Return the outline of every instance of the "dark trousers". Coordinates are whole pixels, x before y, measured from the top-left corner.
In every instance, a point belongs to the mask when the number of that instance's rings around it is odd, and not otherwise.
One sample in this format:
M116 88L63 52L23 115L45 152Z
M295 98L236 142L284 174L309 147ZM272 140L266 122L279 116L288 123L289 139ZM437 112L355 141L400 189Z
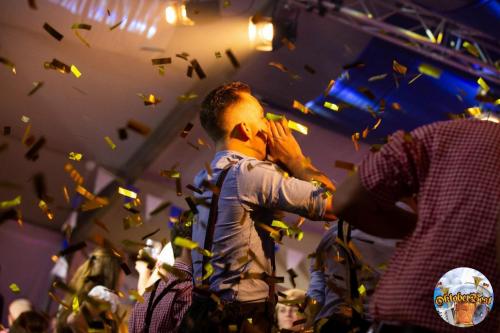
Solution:
M204 297L194 297L192 304L184 318L179 331L189 333L226 333L230 332L251 333L269 333L272 331L274 306L269 302L253 303L243 303L235 302L227 303L222 306L215 303L212 299Z

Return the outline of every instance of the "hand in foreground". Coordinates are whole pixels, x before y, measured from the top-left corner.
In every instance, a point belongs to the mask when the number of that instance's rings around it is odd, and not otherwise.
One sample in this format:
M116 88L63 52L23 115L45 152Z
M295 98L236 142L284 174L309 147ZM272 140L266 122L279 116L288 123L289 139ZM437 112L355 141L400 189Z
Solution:
M268 121L269 131L268 130L269 136L268 138L270 155L273 160L278 161L284 164L288 167L292 164L304 158L300 147L287 125L288 120L284 117L279 121Z

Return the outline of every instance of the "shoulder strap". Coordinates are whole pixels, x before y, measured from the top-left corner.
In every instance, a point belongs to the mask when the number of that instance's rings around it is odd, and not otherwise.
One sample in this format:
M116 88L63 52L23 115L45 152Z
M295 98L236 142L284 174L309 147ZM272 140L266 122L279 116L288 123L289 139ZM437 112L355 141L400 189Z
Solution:
M230 165L223 169L217 180L216 185L219 193L214 191L212 194L211 204L209 213L209 217L207 222L207 226L204 245L204 249L211 251L213 242L213 238L215 229L215 225L217 221L218 209L218 203L223 183L232 165ZM205 267L208 262L208 258L205 256L203 256L202 264L203 274L204 276L206 273ZM203 280L203 284L207 284L209 283L208 279Z
M155 283L149 299L148 304L146 315L144 323L143 333L149 333L149 329L151 324L152 316L155 309L158 304L168 292L170 292L172 288L178 284L187 281L180 279L173 282L169 285L155 298L155 295L161 279Z

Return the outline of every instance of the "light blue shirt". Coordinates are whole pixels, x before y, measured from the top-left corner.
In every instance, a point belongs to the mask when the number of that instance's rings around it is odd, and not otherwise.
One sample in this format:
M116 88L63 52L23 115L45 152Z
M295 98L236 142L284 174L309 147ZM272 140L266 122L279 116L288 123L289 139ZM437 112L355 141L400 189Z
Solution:
M323 190L308 182L286 176L275 164L258 160L234 151L218 151L211 163L212 175L210 176L206 170L202 170L195 178L195 186L203 190L203 194L194 194L199 199L205 199L206 205L197 205L198 213L195 217L193 225L193 239L203 248L212 192L203 186L203 181L207 180L214 186L220 173L229 163L234 163L228 173L221 189L218 207L218 217L214 234L212 251L214 255L210 260L215 272L209 277L210 289L218 293L221 298L229 301L252 302L264 301L268 296L268 284L262 280L253 278L238 279L248 273L263 273L272 274L271 261L274 243L268 232L256 226L256 222L270 226L277 211L285 211L297 214L313 220L321 220L325 212L326 202L323 196ZM200 285L202 273L202 255L194 250L192 254L195 283ZM255 259L245 260L250 250L255 254Z
M311 259L310 274L310 284L306 294L317 301L321 305L321 309L314 320L317 321L322 318L327 318L334 314L339 312L341 306L346 305L346 295L348 295L347 271L348 267L346 264L347 260L343 260L344 255L341 251L337 252L336 241L338 231L336 221L323 237L316 250L316 258ZM360 266L364 265L366 269L358 269L357 274L359 286L363 285L366 290L366 295L362 298L363 302L364 314L368 316L368 304L376 286L395 249L397 240L391 239L384 239L367 234L358 229L353 229L351 233L352 242L361 254L361 258L357 262ZM319 255L323 260L323 265L316 265L315 262Z

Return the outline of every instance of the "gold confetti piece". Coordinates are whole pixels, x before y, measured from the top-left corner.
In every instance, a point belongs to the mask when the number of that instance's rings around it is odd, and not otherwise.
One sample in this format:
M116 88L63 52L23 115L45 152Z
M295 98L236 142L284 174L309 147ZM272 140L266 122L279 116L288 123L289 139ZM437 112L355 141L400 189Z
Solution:
M122 19L121 21L120 21L109 28L110 30L111 31L115 29L121 25L123 21Z
M463 48L464 48L472 55L476 57L479 57L480 55L480 53L476 46L467 41L464 41L463 45L462 43Z
M230 324L229 326L228 324L228 331L231 332L238 332L238 326L234 324Z
M304 69L311 74L313 74L313 76L316 72L316 70L310 66L306 64L305 66L304 64Z
M311 113L310 109L308 108L304 105L298 101L294 99L292 107L295 109L296 109L305 114L307 114Z
M308 129L307 127L303 125L298 123L291 120L288 120L288 126L289 128L298 132L302 134L307 135L308 133Z
M283 72L288 72L288 70L283 64L276 62L269 62L268 65L276 68Z
M54 215L52 211L49 208L47 204L44 200L40 200L39 204L38 205L40 209L44 212L49 220L53 220L54 219Z
M71 152L70 151L68 159L69 158L71 160L80 161L82 159L83 155L84 154L79 153Z
M358 291L360 296L365 296L366 294L366 288L364 284L363 284L358 287Z
M196 59L194 59L190 61L191 65L198 76L200 80L206 78L206 75L200 65Z
M470 115L474 117L478 117L480 116L482 112L480 108L478 107L469 107L471 108L467 108L466 110Z
M335 81L334 80L330 80L330 81L327 87L324 92L324 96L328 96L332 88L335 83Z
M151 105L155 105L161 102L161 99L157 97L152 94L149 94L149 96L145 96L144 94L140 93L136 94L143 99L144 105L147 106Z
M130 290L128 291L129 297L130 299L139 302L137 303L142 303L144 302L144 298L139 294L137 290Z
M351 136L351 138L353 143L356 151L359 151L359 144L358 142L360 138L360 134L361 133L357 132L355 133Z
M181 138L186 138L189 133L193 127L194 126L193 124L189 122L185 127L181 134L180 135Z
M21 119L24 123L28 123L30 120L30 118L26 116L23 115Z
M19 286L15 283L11 283L9 286L9 289L14 293L19 293L21 290Z
M337 104L325 101L323 105L325 107L331 110L338 112L339 110L339 106Z
M382 119L383 118L378 118L378 119L372 128L372 130L374 130L378 128L381 123Z
M92 222L108 233L110 232L106 225L101 221L96 219L93 219Z
M371 100L375 100L376 98L375 94L368 88L366 87L358 87L360 88L356 89L364 95Z
M343 66L342 68L345 70L351 69L354 68L362 68L366 66L366 64L364 62L360 61L356 61L356 62L344 65Z
M214 272L214 270L213 266L209 263L208 263L204 265L204 267L205 273L201 279L201 280L205 280L211 276Z
M277 220L273 220L271 226L273 227L277 227L283 229L287 229L290 227L287 224L281 221Z
M44 137L39 138L36 143L31 146L31 147L25 155L26 159L33 161L35 161L37 160L39 156L38 154L40 149L45 145L46 141Z
M401 105L399 103L395 102L394 102L392 103L391 104L391 108L397 111L401 111L402 109Z
M21 142L25 145L30 135L30 133L32 126L31 124L28 124L23 135Z
M405 75L407 71L407 67L399 63L395 60L393 60L393 68L394 72L398 73L399 74Z
M215 57L218 59L222 57L222 53L220 51L216 51L215 53Z
M104 139L112 150L116 149L116 144L114 144L114 143L109 136L105 136Z
M92 26L88 24L82 23L76 23L72 25L71 29L73 29L75 34L80 41L85 45L90 48L90 45L86 39L80 34L78 30L80 29L83 30L91 30Z
M65 171L68 172L72 180L77 184L79 184L79 185L83 183L83 178L79 172L69 163L67 163L64 167Z
M419 65L418 69L420 74L424 74L431 77L437 79L441 78L442 70L436 67L426 63L423 63ZM415 76L408 84L412 83L416 78Z
M286 38L284 38L280 41L288 48L288 50L292 51L295 50L296 47L295 44Z
M50 62L45 62L44 65L45 69L53 69L58 71L61 73L66 74L71 72L71 67L55 58Z
M369 78L368 81L369 82L371 82L381 80L386 78L388 74L387 73L383 73L383 74L376 75Z
M140 214L132 214L134 215L126 216L123 220L123 226L125 230L127 230L131 227L138 227L142 225L142 219Z
M174 240L174 245L192 250L198 247L199 246L198 243L188 239L180 237L176 237Z
M130 190L126 189L122 187L119 187L118 189L118 193L127 197L131 197L129 198L136 199L138 194Z
M159 58L151 59L152 63L152 65L160 65L171 64L172 62L172 61L171 57L168 57L164 58Z
M283 117L282 115L278 115L274 114L268 112L267 114L266 112L266 119L273 121L278 121L282 119Z
M198 95L194 93L187 93L189 94L184 94L177 97L177 100L181 102L185 102L198 98Z
M240 65L237 59L231 49L228 49L225 51L226 55L230 61L234 68L236 68L236 69L240 67Z
M93 200L95 199L95 195L90 192L82 186L81 185L77 185L77 186L75 189L76 192L88 200L92 201Z
M68 203L70 203L70 199L68 190L66 186L63 186L63 192L66 203L70 204Z
M34 87L28 94L28 96L31 96L32 95L42 87L44 83L43 81L34 81L33 83Z
M352 172L357 170L357 166L354 163L337 160L335 162L335 167L338 168L344 169Z
M487 93L488 92L490 88L486 82L485 82L483 78L479 77L477 81L477 82L485 93Z
M54 38L59 41L61 41L64 37L64 36L51 26L46 22L45 22L43 26L44 30L45 30Z
M136 120L135 120L132 119L127 122L127 127L132 130L136 132L141 135L146 136L150 134L151 130L148 126Z
M0 202L0 209L7 209L12 207L17 206L21 204L21 196L18 196L14 198L15 199Z
M7 59L3 57L0 57L0 63L2 63L6 66L10 68L12 73L15 74L16 74L16 68L14 63Z
M75 65L71 65L70 69L73 75L77 78L78 78L82 75L81 73Z
M78 298L78 296L74 296L73 298L72 305L72 309L73 313L77 314L80 310L80 306Z
M364 131L363 129L362 136L362 137L364 140L367 136L369 132L369 130L367 127Z

